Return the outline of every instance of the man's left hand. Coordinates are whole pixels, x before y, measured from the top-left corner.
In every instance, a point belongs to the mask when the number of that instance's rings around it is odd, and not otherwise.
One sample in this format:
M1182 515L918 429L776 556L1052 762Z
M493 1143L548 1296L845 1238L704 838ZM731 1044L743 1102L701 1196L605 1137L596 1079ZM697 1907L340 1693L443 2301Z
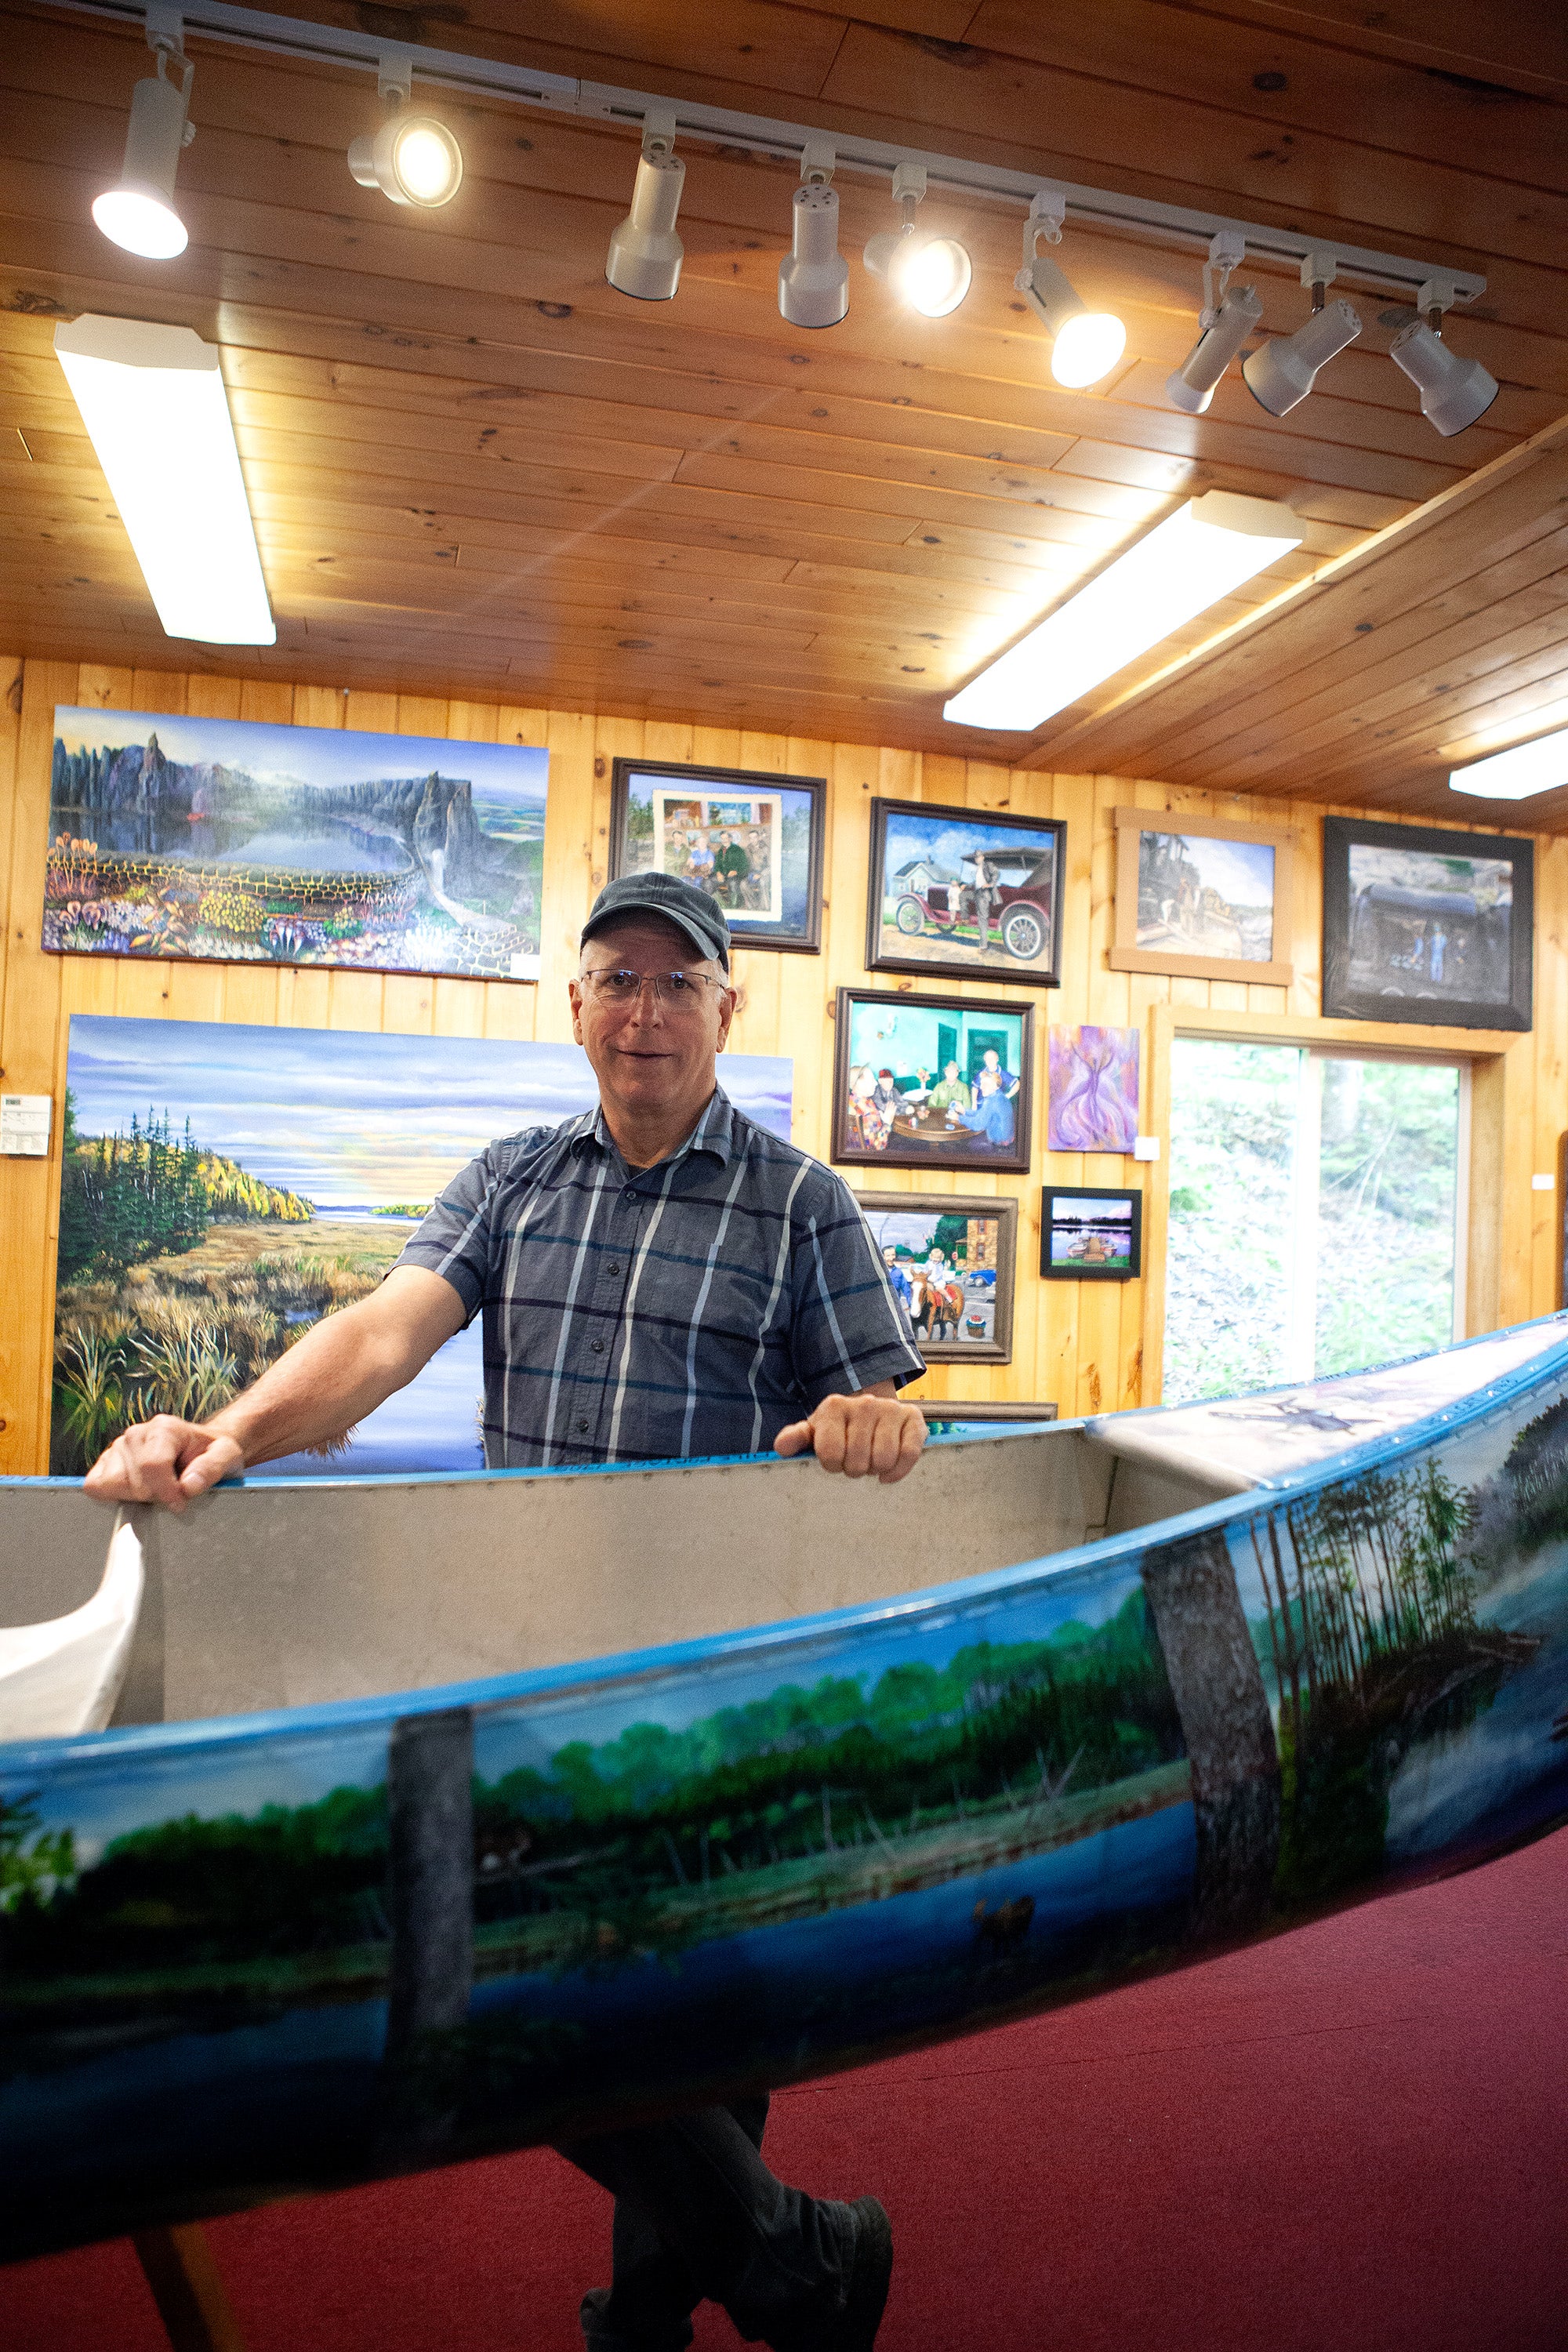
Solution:
M897 1483L913 1468L926 1440L926 1421L919 1406L901 1404L895 1397L863 1391L855 1395L830 1395L807 1418L784 1428L774 1441L774 1452L788 1458L811 1448L823 1470L858 1477L874 1473L882 1484Z

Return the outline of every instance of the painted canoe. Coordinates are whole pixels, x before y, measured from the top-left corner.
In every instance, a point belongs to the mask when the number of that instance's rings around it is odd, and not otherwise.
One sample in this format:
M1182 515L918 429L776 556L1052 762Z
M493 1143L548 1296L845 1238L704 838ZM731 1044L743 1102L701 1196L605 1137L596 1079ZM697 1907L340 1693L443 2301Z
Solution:
M631 2116L810 2076L1165 1969L1500 1852L1568 1818L1568 1318L1557 1317L1386 1370L1204 1405L938 1436L913 1477L888 1491L773 1459L402 1479L251 1480L175 1517L133 1512L145 1585L117 1716L106 1731L0 1746L0 2254L7 2259L251 2201L578 2133ZM82 1607L99 1586L113 1520L68 1481L0 1482L0 1625L28 1626Z

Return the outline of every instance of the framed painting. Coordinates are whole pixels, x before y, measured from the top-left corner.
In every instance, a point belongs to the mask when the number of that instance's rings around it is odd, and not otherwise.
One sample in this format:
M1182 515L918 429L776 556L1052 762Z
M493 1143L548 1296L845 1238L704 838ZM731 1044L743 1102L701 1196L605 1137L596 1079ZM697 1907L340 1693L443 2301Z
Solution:
M1047 1149L1054 1152L1130 1153L1138 1136L1141 1032L1135 1027L1089 1025L1074 1027L1051 1025L1047 1044Z
M981 979L1041 987L1058 986L1067 824L1064 821L1012 817L963 808L878 799L872 802L866 965L868 970Z
M1296 839L1288 830L1244 825L1158 811L1118 807L1113 813L1117 834L1115 928L1108 961L1112 969L1194 978L1288 984L1295 975L1289 951L1296 887Z
M1042 1194L1040 1275L1046 1279L1126 1281L1141 1276L1142 1192L1117 1188L1046 1187Z
M843 988L837 992L832 1158L841 1164L1024 1172L1029 1165L1034 1065L1034 1006L1026 1001L983 1003Z
M609 878L653 868L681 877L707 890L723 908L736 946L808 953L820 953L826 781L706 767L679 766L620 758L613 765Z
M910 1318L920 1350L928 1362L1011 1363L1017 1203L1007 1198L908 1193L860 1193L859 1202L895 1291Z
M538 981L548 754L541 748L59 706L55 726L42 944L48 952L291 965Z
M1529 839L1328 817L1323 820L1323 1014L1328 1017L1528 1031L1532 1023L1533 844Z

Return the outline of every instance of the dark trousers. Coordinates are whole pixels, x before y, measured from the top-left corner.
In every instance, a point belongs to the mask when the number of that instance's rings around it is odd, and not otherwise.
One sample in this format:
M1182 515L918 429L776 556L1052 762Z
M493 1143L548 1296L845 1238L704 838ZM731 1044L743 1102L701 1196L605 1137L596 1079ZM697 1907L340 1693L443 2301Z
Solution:
M586 2294L581 2315L588 2352L683 2352L692 2340L690 2314L704 2298L723 2305L742 2337L790 2352L805 2352L842 2305L853 2262L854 2222L845 2204L815 2200L777 2181L761 2155L769 2101L761 2095L565 2144L559 2151L614 2195L613 2285Z

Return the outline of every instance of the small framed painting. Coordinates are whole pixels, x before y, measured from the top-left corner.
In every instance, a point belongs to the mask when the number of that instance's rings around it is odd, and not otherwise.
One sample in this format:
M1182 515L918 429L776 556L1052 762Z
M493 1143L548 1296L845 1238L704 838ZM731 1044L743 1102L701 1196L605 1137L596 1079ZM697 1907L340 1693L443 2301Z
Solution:
M982 1003L842 988L837 992L832 1157L838 1163L969 1171L1026 1172L1029 1165L1034 1068L1034 1007L1022 1000Z
M1528 839L1327 817L1323 821L1323 1015L1407 1024L1529 1031L1532 1021L1533 844Z
M623 758L614 761L608 878L654 869L691 880L721 905L736 946L820 953L826 781L694 766L672 766Z
M1156 811L1118 807L1113 813L1117 832L1115 929L1108 961L1112 969L1204 979L1287 984L1294 978L1289 948L1295 883L1295 839L1288 830L1253 827Z
M872 802L866 968L933 976L945 974L1042 987L1059 986L1060 941L1067 828L1064 821L1012 817L963 808L877 799Z
M918 1348L928 1362L1011 1363L1017 1203L1012 1200L908 1193L860 1193L859 1203L888 1271L889 1280L910 1320Z
M1124 1189L1046 1187L1042 1192L1041 1275L1046 1279L1125 1281L1141 1276L1142 1192Z

